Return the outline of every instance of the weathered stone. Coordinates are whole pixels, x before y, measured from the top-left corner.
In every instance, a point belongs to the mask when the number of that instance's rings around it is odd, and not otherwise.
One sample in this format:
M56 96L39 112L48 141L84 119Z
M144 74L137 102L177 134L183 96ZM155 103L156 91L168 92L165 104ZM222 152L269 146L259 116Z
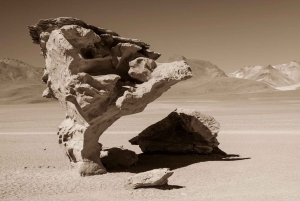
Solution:
M103 28L96 27L92 25L87 24L81 20L75 18L67 17L61 17L59 18L41 19L36 25L28 26L29 31L30 35L31 36L34 43L39 44L40 44L40 40L41 38L40 34L44 34L46 32L50 33L53 29L58 29L65 25L76 25L80 26L84 28L93 30L97 35L105 34L109 34L113 36L118 36L118 34L117 33L107 29Z
M37 25L29 26L30 35L35 42L40 44L45 60L46 66L43 78L48 88L45 92L45 97L53 97L59 100L66 112L66 117L59 127L59 141L65 149L72 166L77 168L81 176L105 173L106 169L102 164L99 155L101 148L98 142L99 138L104 131L122 116L142 112L146 106L160 96L173 85L192 76L191 71L187 63L182 61L164 64L157 64L153 61L151 66L158 66L147 75L147 79L139 80L140 75L136 72L134 78L127 73L130 69L129 63L138 57L148 57L141 53L150 46L139 40L120 37L115 32L95 27L75 18L56 18L58 19L40 20Z
M116 147L112 148L104 148L100 153L100 157L103 164L107 169L115 167L128 167L133 165L136 164L136 163L138 159L138 155L134 152L130 150L125 149Z
M130 68L128 72L129 75L134 78L140 81L144 82L148 81L151 77L151 74L157 66L155 62L151 59L143 57L140 57L130 62L129 63Z
M171 170L170 172L168 168L163 168L159 169L156 169L149 171L137 174L128 179L128 180L125 186L128 189L133 189L142 187L157 186L163 185L168 183L168 178L173 175L173 173Z
M161 56L161 54L157 52L152 51L148 49L143 49L142 52L142 54L151 59L156 60Z
M226 154L218 148L219 143L216 138L220 128L220 124L212 117L208 115L203 114L196 110L182 109L178 108L162 120L150 126L143 131L137 136L130 140L131 144L135 145L139 145L143 152L148 153L158 152L163 153L200 153L207 154L211 153Z
M42 97L48 98L52 98L53 97L53 93L50 88L47 87L43 92Z

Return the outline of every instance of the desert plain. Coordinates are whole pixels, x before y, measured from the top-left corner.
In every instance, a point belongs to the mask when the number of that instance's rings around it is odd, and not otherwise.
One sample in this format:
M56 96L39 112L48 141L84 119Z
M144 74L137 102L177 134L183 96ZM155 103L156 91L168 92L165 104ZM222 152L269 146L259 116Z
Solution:
M7 200L223 200L300 200L300 173L299 169L300 161L300 91L276 91L274 92L241 94L211 95L207 94L195 97L181 95L174 98L167 93L151 104L141 113L123 117L114 124L101 136L99 141L106 147L121 147L132 150L139 154L138 163L133 167L122 169L108 169L108 174L85 177L81 177L68 169L68 161L58 143L57 127L64 116L64 111L57 102L49 102L33 104L0 104L0 162L0 200ZM131 145L128 141L148 126L160 120L178 107L196 109L215 118L221 125L221 130L218 135L219 147L228 154L228 158L215 155L173 155L155 154L151 155L143 154L138 146ZM125 181L134 174L157 168L169 168L175 173L169 179L168 186L128 190L124 188Z
M57 201L95 201L154 201L158 200L225 201L300 201L300 106L299 15L300 1L261 0L201 1L197 0L145 1L136 0L92 1L68 1L54 0L50 2L10 0L1 2L0 63L0 201ZM221 125L217 138L221 145L214 144L228 155L208 154L144 154L138 145L132 145L129 141L145 129L166 117L177 108L192 109L211 116ZM101 147L97 142L100 134L99 142L106 148L119 147L134 151L138 156L137 163L130 167L110 166L103 167L98 157ZM173 173L166 185L129 189L126 185L128 179L140 173L158 168L169 168ZM85 169L70 170L70 162L81 164ZM163 139L176 139L179 144L186 142L184 138L167 136ZM178 129L178 121L173 121L170 127ZM94 176L85 173L104 173L108 173ZM215 127L219 130L218 124L213 123L208 127ZM214 137L204 137L210 143ZM98 163L97 169L88 164ZM130 161L126 156L121 158ZM105 130L114 121L113 125Z

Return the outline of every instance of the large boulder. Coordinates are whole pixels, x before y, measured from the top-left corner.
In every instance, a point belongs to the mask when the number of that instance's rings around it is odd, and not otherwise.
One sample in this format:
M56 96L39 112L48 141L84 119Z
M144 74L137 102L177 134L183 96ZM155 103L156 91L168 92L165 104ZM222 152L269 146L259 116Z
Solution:
M211 154L209 153L226 154L218 148L219 143L216 137L220 129L220 124L211 116L203 114L196 110L184 109L178 108L167 116L167 117L143 130L139 135L129 140L131 144L138 145L144 153L188 153Z
M106 173L106 168L102 165L99 155L101 148L98 142L102 133L117 120L121 117L143 111L146 106L160 96L173 85L192 76L190 68L185 61L178 61L160 64L153 61L161 55L148 49L149 45L140 40L121 37L116 32L87 24L79 19L65 17L53 19L41 20L36 24L28 28L34 43L39 44L45 60L45 71L42 80L48 85L43 95L47 97L52 97L58 100L66 111L66 117L59 127L59 141L65 149L72 166L78 170L81 175L89 175Z

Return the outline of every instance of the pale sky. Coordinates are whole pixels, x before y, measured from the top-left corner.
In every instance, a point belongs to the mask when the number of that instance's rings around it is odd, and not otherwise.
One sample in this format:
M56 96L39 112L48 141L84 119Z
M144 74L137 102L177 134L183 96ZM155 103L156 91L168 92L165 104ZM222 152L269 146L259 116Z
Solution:
M0 37L0 59L7 57L14 58L36 66L44 66L44 59L39 54L40 49L38 45L32 44L26 26L34 24L40 19L62 17L74 17L82 20L89 24L114 30L122 36L140 39L150 44L150 49L162 53L161 60L165 60L174 54L179 54L191 59L207 60L217 65L226 72L232 72L243 66L254 65L280 64L300 59L300 0L294 0L161 0L91 0L81 1L53 0L49 1L33 0L1 0L0 22L1 26Z

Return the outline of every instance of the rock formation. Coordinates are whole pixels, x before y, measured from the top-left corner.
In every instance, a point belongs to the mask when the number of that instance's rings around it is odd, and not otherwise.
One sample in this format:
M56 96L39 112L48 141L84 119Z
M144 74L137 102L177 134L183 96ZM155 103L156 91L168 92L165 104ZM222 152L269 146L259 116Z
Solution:
M164 168L160 169L156 169L149 171L137 174L128 179L127 184L124 186L128 189L133 189L142 187L157 186L163 185L168 183L168 178L173 175L173 173L171 170L170 172L168 168Z
M184 109L178 108L167 116L167 117L143 130L139 135L135 137L130 140L131 144L139 145L141 149L144 153L196 153L207 154L211 153L224 154L226 153L222 151L218 148L219 143L216 138L218 133L220 129L220 124L212 117L208 115L202 114L199 111L195 110Z
M63 144L73 167L78 169L81 176L106 173L106 169L102 165L99 155L101 147L98 141L102 133L117 120L122 116L142 112L146 106L160 96L173 85L192 76L190 68L185 61L178 61L170 63L158 63L154 61L161 55L148 49L149 45L140 40L121 37L113 31L89 25L82 21L74 18L57 18L55 19L41 20L35 25L29 27L30 34L34 43L39 44L45 60L45 68L42 80L48 85L42 96L57 98L66 111L66 117L59 127L59 142Z

